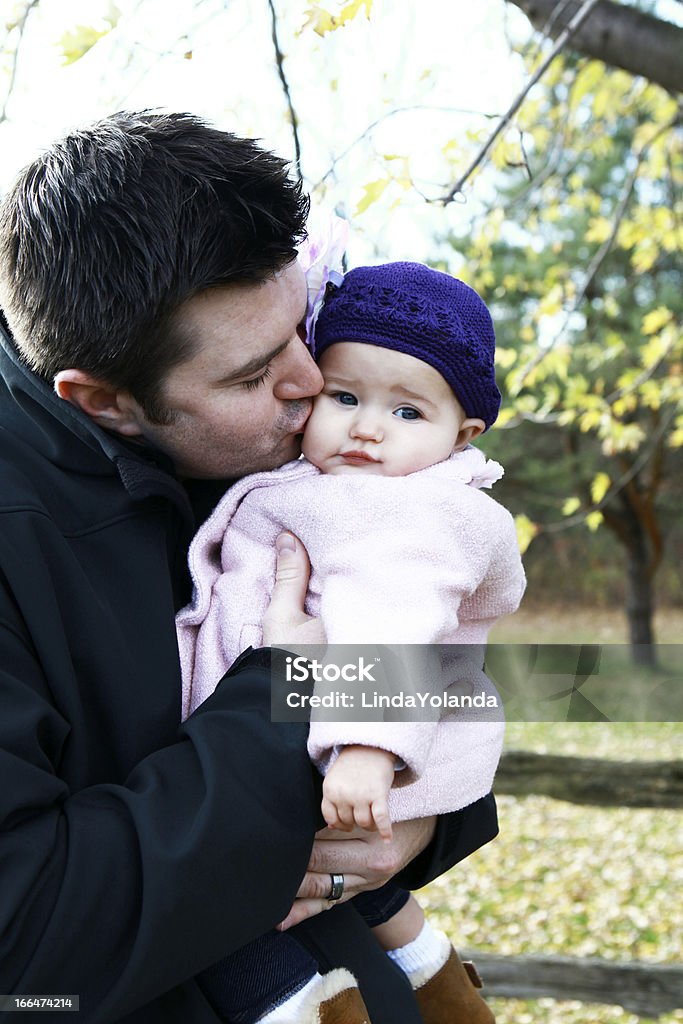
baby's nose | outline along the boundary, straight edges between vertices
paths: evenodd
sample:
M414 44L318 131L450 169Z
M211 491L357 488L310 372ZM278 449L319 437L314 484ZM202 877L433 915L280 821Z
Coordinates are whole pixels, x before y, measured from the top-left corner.
M367 414L357 416L352 426L351 436L359 440L380 442L383 438L383 433L379 419Z

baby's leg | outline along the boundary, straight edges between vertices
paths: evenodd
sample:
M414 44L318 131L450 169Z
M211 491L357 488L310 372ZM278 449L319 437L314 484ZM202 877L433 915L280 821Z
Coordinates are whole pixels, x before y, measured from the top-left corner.
M392 960L408 977L415 992L420 1011L425 1024L494 1024L494 1017L478 990L482 985L472 965L463 965L445 934L432 928L417 900L409 894L390 883L382 888L355 898L353 902L372 930L373 934Z
M385 951L393 951L405 946L417 939L425 923L425 914L416 899L409 895L408 899L394 915L387 920L372 927L373 935Z

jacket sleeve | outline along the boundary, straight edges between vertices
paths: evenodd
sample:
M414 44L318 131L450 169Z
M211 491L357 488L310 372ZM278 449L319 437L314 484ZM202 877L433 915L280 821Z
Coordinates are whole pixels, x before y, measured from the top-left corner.
M136 766L123 785L98 784L72 792L60 777L60 764L69 757L70 724L54 705L39 663L7 596L0 607L0 815L2 878L0 909L0 992L79 994L82 1024L107 1024L127 1015L269 928L286 914L305 870L315 829L319 826L319 795L307 755L304 725L270 723L270 671L257 658L247 657L230 673L231 677L178 731L176 742L149 755Z
M315 563L320 576L320 612L333 658L344 657L344 648L335 651L334 645L360 644L370 650L381 644L391 648L398 675L392 692L417 694L441 693L444 687L438 645L453 642L462 602L484 589L493 596L482 598L482 617L490 618L495 608L495 587L487 585L497 549L487 536L482 537L474 516L464 515L454 522L452 505L433 510L427 529L421 520L407 519L403 511L363 529L359 520L354 531L348 522L339 542L330 544ZM421 776L428 761L440 715L418 699L417 708L404 723L384 722L379 730L375 721L362 720L363 712L355 714L361 721L325 722L322 712L312 719L308 751L324 773L329 768L341 746L358 743L386 747L404 762L408 770L400 773L396 781L402 786ZM391 689L392 681L384 671L386 685Z

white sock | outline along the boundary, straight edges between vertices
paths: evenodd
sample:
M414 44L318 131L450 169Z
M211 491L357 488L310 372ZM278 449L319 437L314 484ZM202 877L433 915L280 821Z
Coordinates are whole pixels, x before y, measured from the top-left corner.
M309 995L322 980L322 976L317 972L305 985L282 1003L275 1007L264 1016L259 1019L259 1024L296 1024L300 1019L301 1006L307 1000Z
M419 934L414 940L394 950L389 950L387 954L404 972L413 983L419 975L419 985L423 984L437 972L446 962L450 954L451 945L449 940L445 934L432 928L426 920Z

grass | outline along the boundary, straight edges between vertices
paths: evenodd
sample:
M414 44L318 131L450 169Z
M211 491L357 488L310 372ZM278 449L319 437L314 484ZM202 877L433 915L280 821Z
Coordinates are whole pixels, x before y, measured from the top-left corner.
M494 643L574 643L625 644L629 641L625 612L618 608L597 608L548 606L538 607L524 605L518 612L499 621L491 632L490 640ZM654 628L656 641L661 644L679 644L683 635L683 608L663 608L655 613Z
M498 797L501 835L462 864L424 888L419 897L435 923L450 935L455 945L511 955L531 953L661 962L680 962L683 928L683 813L672 810L585 807L534 796L521 798ZM506 747L616 759L680 759L683 728L678 722L513 722L508 725ZM507 634L504 642L624 643L625 638L616 613L546 609L536 617L528 610L506 621L498 633L515 626L515 641ZM639 1018L619 1007L594 1003L490 999L498 1024L634 1024ZM683 611L664 613L659 626L664 642L676 643L683 632ZM659 1024L683 1024L683 1008L659 1017Z
M525 608L498 623L491 633L487 667L505 698L508 720L541 718L558 720L596 717L593 705L609 720L626 722L683 721L683 609L663 609L658 614L655 625L658 641L655 666L635 665L627 637L626 621L622 611L613 609L559 608L546 607L541 609ZM590 677L583 682L569 712L569 695L564 702L549 698L567 687L572 688L579 652L590 653L592 647L597 661Z

